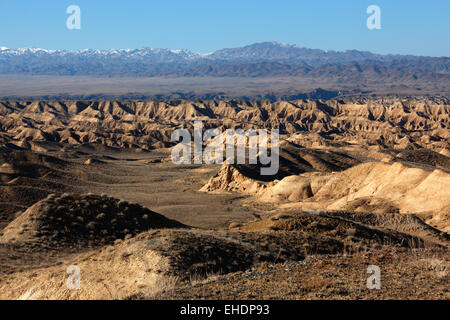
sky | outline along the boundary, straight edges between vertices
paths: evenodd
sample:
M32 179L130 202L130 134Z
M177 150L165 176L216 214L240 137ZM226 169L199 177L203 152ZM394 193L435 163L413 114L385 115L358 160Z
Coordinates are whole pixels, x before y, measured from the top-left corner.
M341 51L353 49L385 54L407 54L433 56L450 56L450 0L314 0L188 0L68 0L0 0L0 46L11 48L32 47L50 49L118 49L147 47L177 49L186 49L201 53L208 53L219 49L238 47L258 42L275 41L310 48ZM378 5L381 10L381 30L369 30L365 24L369 16L366 11L369 5ZM69 30L65 24L69 16L66 11L71 4L81 8L81 30Z

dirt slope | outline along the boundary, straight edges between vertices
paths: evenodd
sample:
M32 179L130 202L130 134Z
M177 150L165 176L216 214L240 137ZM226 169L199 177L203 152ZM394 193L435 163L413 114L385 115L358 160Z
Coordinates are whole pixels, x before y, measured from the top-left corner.
M368 162L340 172L331 173L315 172L285 177L281 181L277 180L268 183L264 183L246 176L233 166L224 165L219 172L208 181L200 190L206 192L235 191L255 196L256 200L261 202L292 203L304 209L343 210L357 212L376 212L383 213L394 212L430 215L434 225L438 224L441 230L448 232L450 200L449 192L450 188L450 174L439 169L431 171L414 167L410 167L401 163Z
M87 195L77 195L65 194L59 197L53 194L44 200L40 201L21 214L4 229L0 238L0 243L30 242L37 241L44 243L56 243L60 246L65 245L90 244L94 245L111 243L120 238L130 237L146 230L158 228L182 228L184 225L144 208L138 204L131 204L127 202L105 196Z

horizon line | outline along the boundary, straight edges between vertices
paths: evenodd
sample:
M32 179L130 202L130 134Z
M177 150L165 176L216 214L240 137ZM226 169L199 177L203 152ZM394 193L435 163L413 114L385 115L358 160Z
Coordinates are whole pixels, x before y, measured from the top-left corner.
M378 53L367 50L351 49L347 49L342 51L330 49L330 50L314 48L302 47L296 44L289 44L276 41L264 41L260 42L256 42L246 45L234 47L226 47L206 53L197 52L189 49L181 48L174 49L168 48L144 46L133 48L113 48L105 49L91 48L69 49L48 49L40 47L28 46L30 47L20 47L12 48L5 46L0 46L0 54L4 51L35 50L45 51L50 53L65 52L72 52L95 51L103 52L114 51L135 51L147 49L154 50L164 50L176 53L184 52L194 54L201 56L209 56L219 51L226 50L239 49L260 44L273 44L282 47L286 47L310 50L319 50L326 53L345 53L354 51L359 52L368 53L381 56L408 56L421 57L444 58L449 58L449 56L441 55L433 55L435 56L427 55L404 54L398 53Z

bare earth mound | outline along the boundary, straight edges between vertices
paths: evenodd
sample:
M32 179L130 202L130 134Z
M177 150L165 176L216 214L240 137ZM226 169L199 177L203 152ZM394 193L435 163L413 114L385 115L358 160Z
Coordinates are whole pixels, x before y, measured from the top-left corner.
M160 228L180 228L185 226L175 221L168 219L137 204L131 204L127 202L105 196L89 195L74 195L66 194L59 197L52 195L37 203L24 212L4 229L0 241L4 243L11 242L26 242L37 241L71 245L79 243L100 244L110 243L119 238L123 239L127 236L132 236L146 230Z
M81 290L69 290L63 280L66 274L66 266L53 266L41 269L39 273L28 272L18 273L8 278L0 287L0 298L27 299L110 299L149 298L174 286L188 284L195 279L205 279L208 275L228 273L246 269L263 260L276 260L275 253L264 256L257 252L254 245L222 235L196 230L157 230L142 233L135 237L124 241L117 241L111 245L90 253L79 255L75 261L69 262L77 265L82 272L83 284Z

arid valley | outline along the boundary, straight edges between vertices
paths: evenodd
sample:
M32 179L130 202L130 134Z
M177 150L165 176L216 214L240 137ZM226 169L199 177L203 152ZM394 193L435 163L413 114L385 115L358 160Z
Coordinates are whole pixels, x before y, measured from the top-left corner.
M369 97L280 101L233 99L211 100L134 100L0 101L0 299L450 299L449 282L450 256L448 251L450 227L450 107L448 98L437 97ZM279 170L274 176L261 176L258 166L243 164L173 164L171 155L174 145L170 135L177 128L193 129L194 121L202 121L205 128L232 129L278 129L280 133ZM381 289L368 289L368 266L377 266L381 273ZM74 290L67 286L68 266L76 266L81 272L80 287Z

